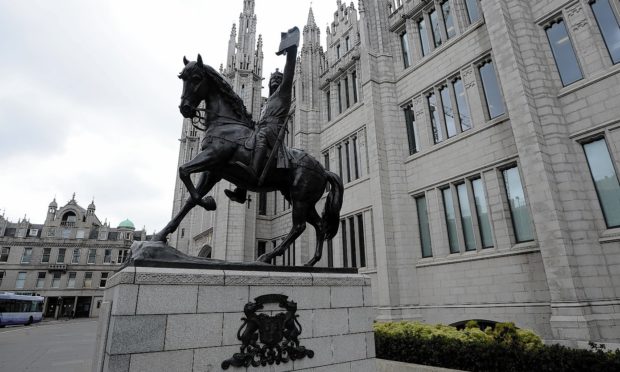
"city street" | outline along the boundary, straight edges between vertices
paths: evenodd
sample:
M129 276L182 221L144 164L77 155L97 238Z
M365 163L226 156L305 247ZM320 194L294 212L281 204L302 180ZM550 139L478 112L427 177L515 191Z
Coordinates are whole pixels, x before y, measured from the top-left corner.
M0 372L28 372L32 371L59 372L82 372L90 370L94 352L97 324L97 320L87 319L80 319L68 321L62 320L39 323L32 326L17 326L0 329Z

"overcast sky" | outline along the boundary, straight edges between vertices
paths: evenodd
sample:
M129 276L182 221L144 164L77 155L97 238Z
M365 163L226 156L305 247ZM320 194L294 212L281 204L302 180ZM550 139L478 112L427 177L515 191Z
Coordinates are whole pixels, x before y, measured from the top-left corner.
M26 215L33 224L44 222L48 203L55 197L60 205L64 205L75 191L77 202L85 208L94 196L99 218L109 220L114 227L125 218L131 219L138 229L145 225L148 232L160 229L170 219L182 120L177 108L181 91L181 81L176 77L183 67L182 58L185 54L193 61L200 52L205 62L217 68L225 62L230 31L243 7L243 0L216 1L200 0L154 1L106 0L60 0L56 1L0 0L0 213L14 221ZM256 0L257 27L264 40L265 77L277 67L283 68L284 58L275 56L280 33L295 25L302 29L306 22L310 0ZM326 25L332 22L337 0L322 0L313 2L314 15L324 44Z

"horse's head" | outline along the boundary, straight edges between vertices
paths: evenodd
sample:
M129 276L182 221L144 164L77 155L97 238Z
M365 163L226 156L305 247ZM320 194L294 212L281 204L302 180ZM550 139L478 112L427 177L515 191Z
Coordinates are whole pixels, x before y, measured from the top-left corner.
M205 81L207 77L207 71L199 53L196 61L189 61L183 56L183 60L185 67L178 77L183 81L183 89L179 109L184 118L192 118L197 116L197 108L201 101L205 99L207 95L207 85Z

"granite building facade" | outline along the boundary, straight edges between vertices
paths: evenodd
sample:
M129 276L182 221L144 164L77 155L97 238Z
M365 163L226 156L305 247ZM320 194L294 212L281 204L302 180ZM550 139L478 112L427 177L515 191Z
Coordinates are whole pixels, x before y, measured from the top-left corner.
M44 317L97 317L107 281L130 255L130 247L133 241L147 239L144 229L136 231L134 224L129 220L122 221L117 228L112 228L108 222L102 223L95 213L96 207L92 201L86 209L78 204L74 196L66 205L59 207L55 199L49 204L45 222L41 224L31 223L26 217L13 223L0 215L0 291L13 292L19 294L37 294L45 297L44 310Z
M355 266L371 276L379 320L410 319L451 324L470 319L516 322L517 326L531 328L548 341L584 346L590 341L620 344L620 187L617 173L620 157L620 26L620 4L615 0L549 0L534 2L511 0L360 0L357 5L338 2L323 45L311 8L304 28L287 143L310 152L344 180L345 192L340 233L327 245L322 266ZM290 229L290 205L277 193L254 195L244 206L226 201L221 183L213 192L219 207L215 213L195 210L174 237L184 251L221 258L247 261L272 248ZM262 73L262 59L246 57L263 53L249 44L256 30L253 1L245 0L241 22L252 19L251 27L242 27L233 49L235 26L231 35L228 63L221 70L237 88L255 92ZM311 257L315 233L307 230L288 255L277 263L301 265ZM184 121L179 163L189 160L201 138L189 123ZM248 109L256 116L259 105L255 95L243 94ZM187 196L178 184L174 208ZM245 84L239 85L241 76L253 76ZM249 64L230 63L249 59Z

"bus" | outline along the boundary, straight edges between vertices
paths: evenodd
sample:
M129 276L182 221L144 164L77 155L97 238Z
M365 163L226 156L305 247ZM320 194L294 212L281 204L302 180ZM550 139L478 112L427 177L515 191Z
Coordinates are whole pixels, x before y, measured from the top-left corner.
M0 292L0 328L10 325L23 324L28 325L42 321L42 313L44 297L38 296L17 295L9 292Z

